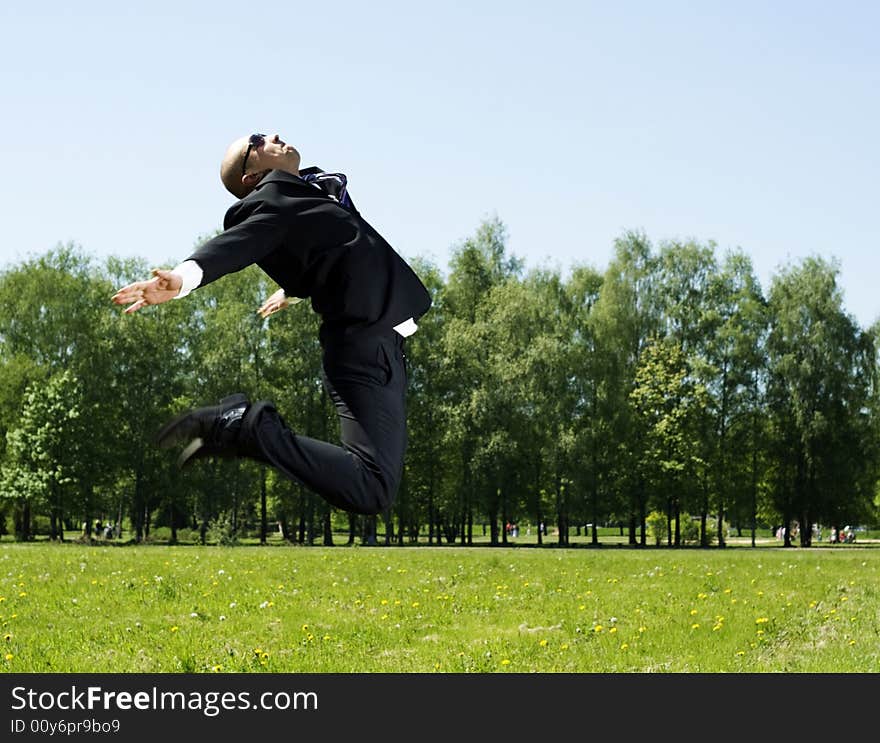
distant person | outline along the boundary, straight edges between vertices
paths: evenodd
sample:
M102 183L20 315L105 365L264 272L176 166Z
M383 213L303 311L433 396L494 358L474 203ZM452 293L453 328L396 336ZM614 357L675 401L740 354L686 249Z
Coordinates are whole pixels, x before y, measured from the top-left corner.
M277 135L254 134L233 141L221 161L221 181L238 200L225 213L224 232L203 244L187 260L171 270L153 269L153 278L124 286L113 297L114 304L127 305L126 314L179 297L255 263L281 287L257 311L265 318L302 298L311 298L312 309L322 317L319 338L322 349L323 382L336 409L341 428L341 447L293 432L270 400L252 403L242 391L230 395L215 405L188 410L167 424L159 433L160 445L186 444L178 460L182 466L199 457L245 457L269 464L288 477L307 486L333 506L353 513L376 514L389 508L400 485L407 440L405 397L407 382L404 340L417 330L417 321L431 306L430 294L414 272L356 209L347 191L347 177L311 168L300 171L300 153Z

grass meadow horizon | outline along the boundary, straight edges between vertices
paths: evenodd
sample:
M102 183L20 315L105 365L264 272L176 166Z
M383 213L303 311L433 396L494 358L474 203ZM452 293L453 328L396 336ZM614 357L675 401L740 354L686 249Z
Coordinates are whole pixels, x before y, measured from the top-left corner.
M871 544L714 549L684 548L533 548L336 546L223 547L215 546L104 545L1 542L0 547L0 669L10 673L532 673L753 673L757 672L870 673L880 672L880 550Z

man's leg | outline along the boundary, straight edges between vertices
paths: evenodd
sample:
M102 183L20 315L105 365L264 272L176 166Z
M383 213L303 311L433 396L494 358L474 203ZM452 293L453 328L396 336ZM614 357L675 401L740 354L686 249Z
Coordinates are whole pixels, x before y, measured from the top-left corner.
M269 463L289 477L302 483L336 507L351 512L366 514L380 513L390 505L399 487L407 436L405 407L406 373L401 339L382 337L362 340L341 348L333 348L324 355L324 382L339 416L342 447L300 435L290 431L272 403L255 403L247 413L243 422L241 451L247 455Z

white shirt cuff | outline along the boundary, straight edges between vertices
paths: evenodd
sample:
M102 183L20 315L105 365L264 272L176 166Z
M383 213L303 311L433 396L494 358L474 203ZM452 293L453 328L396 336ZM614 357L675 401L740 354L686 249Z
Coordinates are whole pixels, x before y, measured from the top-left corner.
M393 327L393 329L403 337L407 337L416 332L418 326L417 326L412 317Z
M181 263L171 271L180 276L182 280L182 286L175 298L179 299L188 295L191 291L199 286L203 277L203 272L198 263L192 260L188 260Z

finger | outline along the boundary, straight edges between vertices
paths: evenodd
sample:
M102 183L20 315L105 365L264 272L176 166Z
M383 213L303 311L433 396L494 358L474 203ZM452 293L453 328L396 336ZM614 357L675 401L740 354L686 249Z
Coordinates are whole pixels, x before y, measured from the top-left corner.
M134 301L141 299L144 293L140 291L133 291L117 294L112 299L113 302L119 305L128 304Z
M136 302L124 310L124 314L130 314L138 310L147 305L147 302L143 299L141 299Z
M129 285L118 290L110 299L116 300L121 297L125 296L129 294L133 291L135 291L135 285Z
M150 284L155 283L156 279L152 280L142 281L135 282L119 289L113 297L113 299L136 296L138 293L142 293Z

